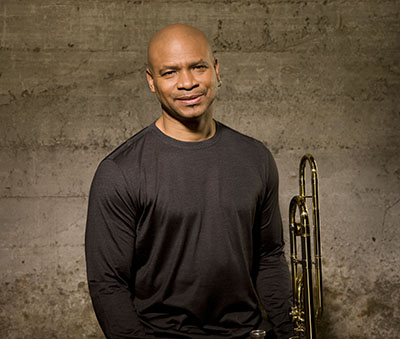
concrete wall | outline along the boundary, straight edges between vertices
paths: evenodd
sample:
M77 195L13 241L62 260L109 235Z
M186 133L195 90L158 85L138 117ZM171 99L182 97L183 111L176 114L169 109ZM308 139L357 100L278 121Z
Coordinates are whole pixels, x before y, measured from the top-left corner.
M302 153L311 152L319 163L323 262L326 309L321 331L321 338L396 338L400 331L400 285L399 281L400 253L398 225L400 214L400 0L245 1L225 0L180 1L30 0L0 0L0 338L102 338L87 293L83 242L88 190L97 163L118 144L153 121L159 114L158 105L146 86L144 75L146 44L155 30L169 23L190 23L205 31L212 41L221 65L223 84L217 105L217 119L264 142L274 153L280 170L282 214L286 228L289 199L297 192L297 166Z

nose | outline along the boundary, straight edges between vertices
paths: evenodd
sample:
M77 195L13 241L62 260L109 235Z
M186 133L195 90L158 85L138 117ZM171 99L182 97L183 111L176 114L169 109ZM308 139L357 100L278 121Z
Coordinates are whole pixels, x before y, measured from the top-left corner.
M190 70L183 70L179 73L179 77L177 86L179 90L190 90L199 86L197 81L194 75L193 74Z

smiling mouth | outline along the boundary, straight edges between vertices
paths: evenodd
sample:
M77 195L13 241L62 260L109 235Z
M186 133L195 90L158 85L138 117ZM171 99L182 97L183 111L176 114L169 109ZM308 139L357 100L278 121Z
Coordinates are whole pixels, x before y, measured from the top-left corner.
M194 95L178 97L176 100L185 105L190 106L198 104L202 100L203 94L198 94L200 95Z

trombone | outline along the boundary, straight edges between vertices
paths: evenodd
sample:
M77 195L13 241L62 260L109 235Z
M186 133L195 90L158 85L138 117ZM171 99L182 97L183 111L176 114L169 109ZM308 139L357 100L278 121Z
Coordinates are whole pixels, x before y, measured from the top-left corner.
M299 172L299 186L300 190L299 195L294 196L290 201L289 212L290 248L291 256L291 270L293 301L291 312L292 320L294 324L295 332L295 338L317 339L317 322L322 315L323 309L323 302L321 260L320 227L319 215L318 182L317 164L311 154L305 154L300 161ZM312 195L306 195L305 170L308 162L311 174L311 185ZM310 226L309 214L306 202L307 199L312 199L312 225ZM300 253L298 253L297 239L300 238ZM296 216L297 211L299 212L297 221Z

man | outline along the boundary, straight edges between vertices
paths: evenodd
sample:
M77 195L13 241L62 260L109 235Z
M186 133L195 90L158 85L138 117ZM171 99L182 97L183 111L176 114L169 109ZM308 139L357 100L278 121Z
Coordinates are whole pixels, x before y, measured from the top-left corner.
M150 89L161 103L162 112L158 120L128 140L102 161L94 177L90 194L86 235L86 250L88 281L94 308L100 324L107 338L248 338L252 329L273 329L278 338L289 338L293 332L289 317L289 285L288 270L284 255L282 228L278 202L278 174L272 155L260 142L236 132L213 119L214 103L220 81L219 65L204 34L195 28L185 25L170 25L156 33L149 44L146 75ZM260 303L266 311L268 320L261 319Z

